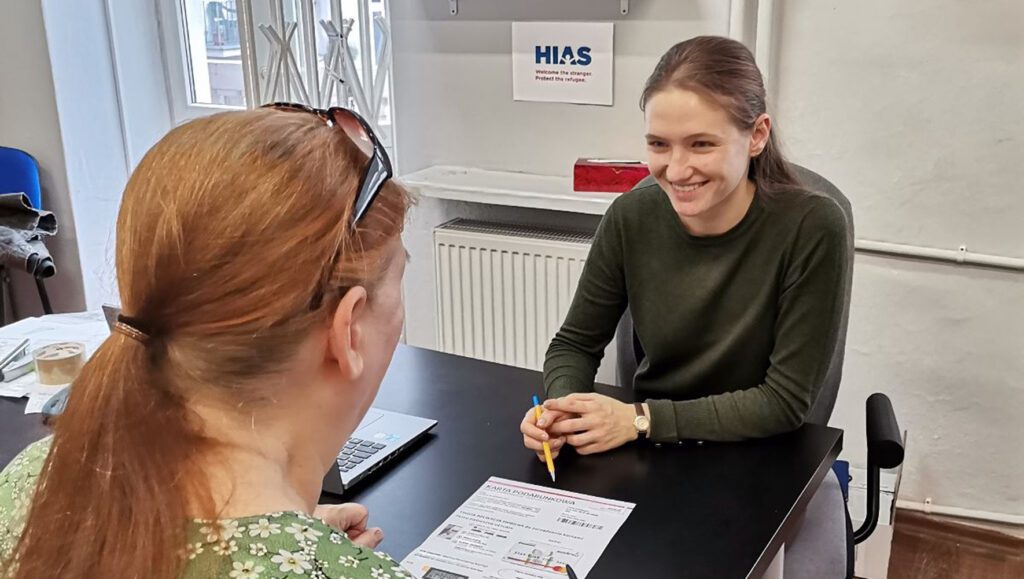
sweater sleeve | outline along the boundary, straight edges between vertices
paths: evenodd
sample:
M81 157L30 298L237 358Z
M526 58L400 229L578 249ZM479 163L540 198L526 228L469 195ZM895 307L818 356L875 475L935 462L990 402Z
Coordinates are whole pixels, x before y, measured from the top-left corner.
M771 436L796 429L801 425L827 372L838 341L848 266L852 256L848 246L848 223L840 207L832 199L818 198L818 202L807 212L798 228L781 276L774 344L764 381L756 387L686 401L648 400L652 417L652 439L656 441L675 441L685 439L728 441Z
M606 347L614 337L617 326L627 304L627 297L622 255L623 251L621 222L619 218L619 199L608 210L597 231L580 278L574 298L563 324L553 339L547 351L544 366L544 381L546 396L550 398L561 397L571 393L592 391L595 377Z

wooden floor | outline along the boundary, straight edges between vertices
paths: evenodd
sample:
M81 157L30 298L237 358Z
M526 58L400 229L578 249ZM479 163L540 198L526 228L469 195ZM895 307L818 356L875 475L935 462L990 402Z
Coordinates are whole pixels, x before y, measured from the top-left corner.
M911 511L898 510L895 521L892 549L889 565L888 579L1024 579L1024 538L985 528Z

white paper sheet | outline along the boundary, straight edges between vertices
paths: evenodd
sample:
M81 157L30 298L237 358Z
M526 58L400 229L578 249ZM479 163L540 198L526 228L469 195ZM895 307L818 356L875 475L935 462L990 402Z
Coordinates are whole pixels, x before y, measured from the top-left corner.
M24 414L34 414L41 413L43 407L48 400L53 396L54 392L36 392L29 395Z
M420 579L555 579L568 576L564 565L569 564L580 579L590 572L614 535L632 512L634 504L492 477L401 563L403 567Z
M34 371L23 375L9 382L0 382L0 396L8 397L19 398L29 395L37 384L36 375Z
M76 341L86 344L87 353L91 354L109 335L109 330L102 312L80 312L82 313L63 314L23 319L0 329L0 339L12 339L27 338L31 340L30 350L53 343L67 341Z

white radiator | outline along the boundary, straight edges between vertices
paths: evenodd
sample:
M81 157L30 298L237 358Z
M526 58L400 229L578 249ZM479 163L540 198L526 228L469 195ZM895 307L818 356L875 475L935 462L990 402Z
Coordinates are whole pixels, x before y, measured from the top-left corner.
M437 309L437 335L439 349L445 352L541 371L548 345L563 321L571 303L592 240L593 234L459 219L434 228L435 286ZM614 340L606 352L596 380L608 384L615 384Z

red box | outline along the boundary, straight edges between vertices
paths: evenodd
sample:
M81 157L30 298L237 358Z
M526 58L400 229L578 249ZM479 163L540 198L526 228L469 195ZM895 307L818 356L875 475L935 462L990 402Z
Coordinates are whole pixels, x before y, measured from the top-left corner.
M573 175L573 187L576 192L600 192L621 193L629 191L639 182L650 174L647 165L640 161L605 160L599 159L578 159L575 164Z

